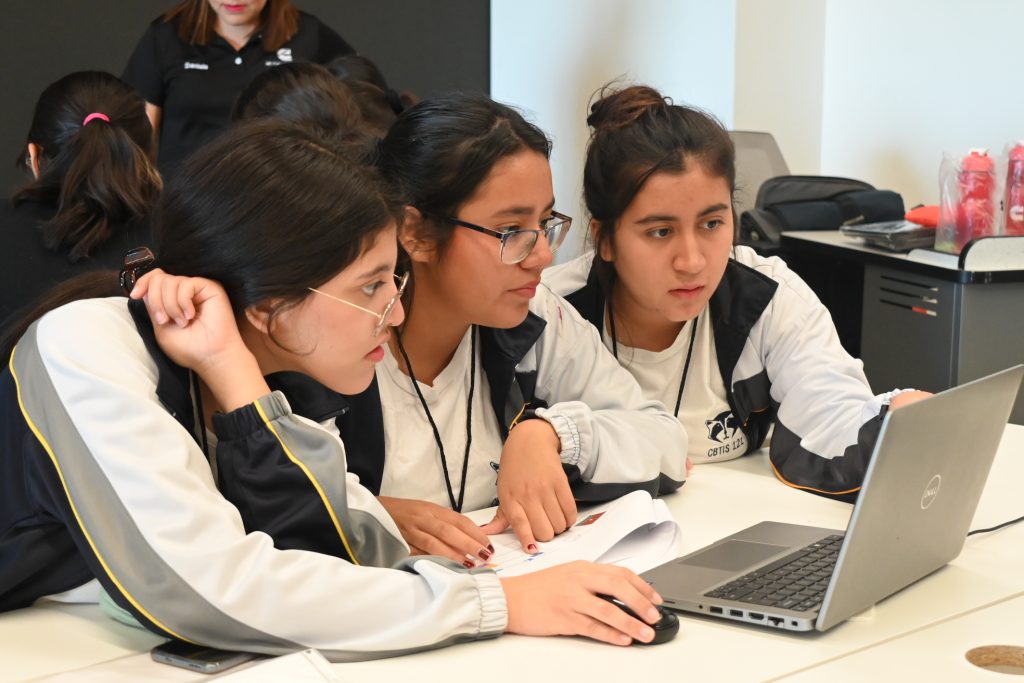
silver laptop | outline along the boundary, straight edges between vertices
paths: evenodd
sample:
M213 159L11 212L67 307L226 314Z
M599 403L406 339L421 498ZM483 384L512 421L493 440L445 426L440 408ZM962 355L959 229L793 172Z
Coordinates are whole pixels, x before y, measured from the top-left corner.
M788 630L827 630L947 564L960 553L1024 373L1022 364L887 413L846 532L777 522L763 522L647 572L642 576L656 588L669 608Z

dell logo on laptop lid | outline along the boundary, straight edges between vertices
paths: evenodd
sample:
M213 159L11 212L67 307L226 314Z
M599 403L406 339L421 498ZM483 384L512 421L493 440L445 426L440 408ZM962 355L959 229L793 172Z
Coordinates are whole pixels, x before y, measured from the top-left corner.
M930 480L925 489L921 499L921 509L926 510L934 501L937 497L941 484L941 475L936 474Z

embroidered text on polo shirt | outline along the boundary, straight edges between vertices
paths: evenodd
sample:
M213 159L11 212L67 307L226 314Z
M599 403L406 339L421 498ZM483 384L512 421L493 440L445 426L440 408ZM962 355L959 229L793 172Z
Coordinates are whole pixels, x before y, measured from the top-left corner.
M209 70L209 65L204 63L200 63L187 61L184 64L184 69L200 70L207 71Z

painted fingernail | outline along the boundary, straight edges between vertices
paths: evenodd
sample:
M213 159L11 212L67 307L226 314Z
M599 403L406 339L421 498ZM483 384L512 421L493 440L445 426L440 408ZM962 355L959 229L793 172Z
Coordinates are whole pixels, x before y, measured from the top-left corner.
M485 548L484 548L477 552L479 556L482 560L488 560L493 554Z
M538 547L534 544L530 543L532 544L528 544L527 549L528 553L534 553L538 552Z
M472 569L475 567L474 563L468 560L462 561L462 565L468 569Z
M487 549L488 550L492 553L496 552L495 551L493 544L488 544Z

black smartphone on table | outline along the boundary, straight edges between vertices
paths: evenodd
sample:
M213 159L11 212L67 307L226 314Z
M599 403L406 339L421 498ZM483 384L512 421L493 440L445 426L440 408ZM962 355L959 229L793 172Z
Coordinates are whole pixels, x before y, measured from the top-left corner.
M166 642L151 649L150 653L153 660L161 663L180 667L207 674L219 673L260 656L254 653L221 650L185 642L172 640Z

